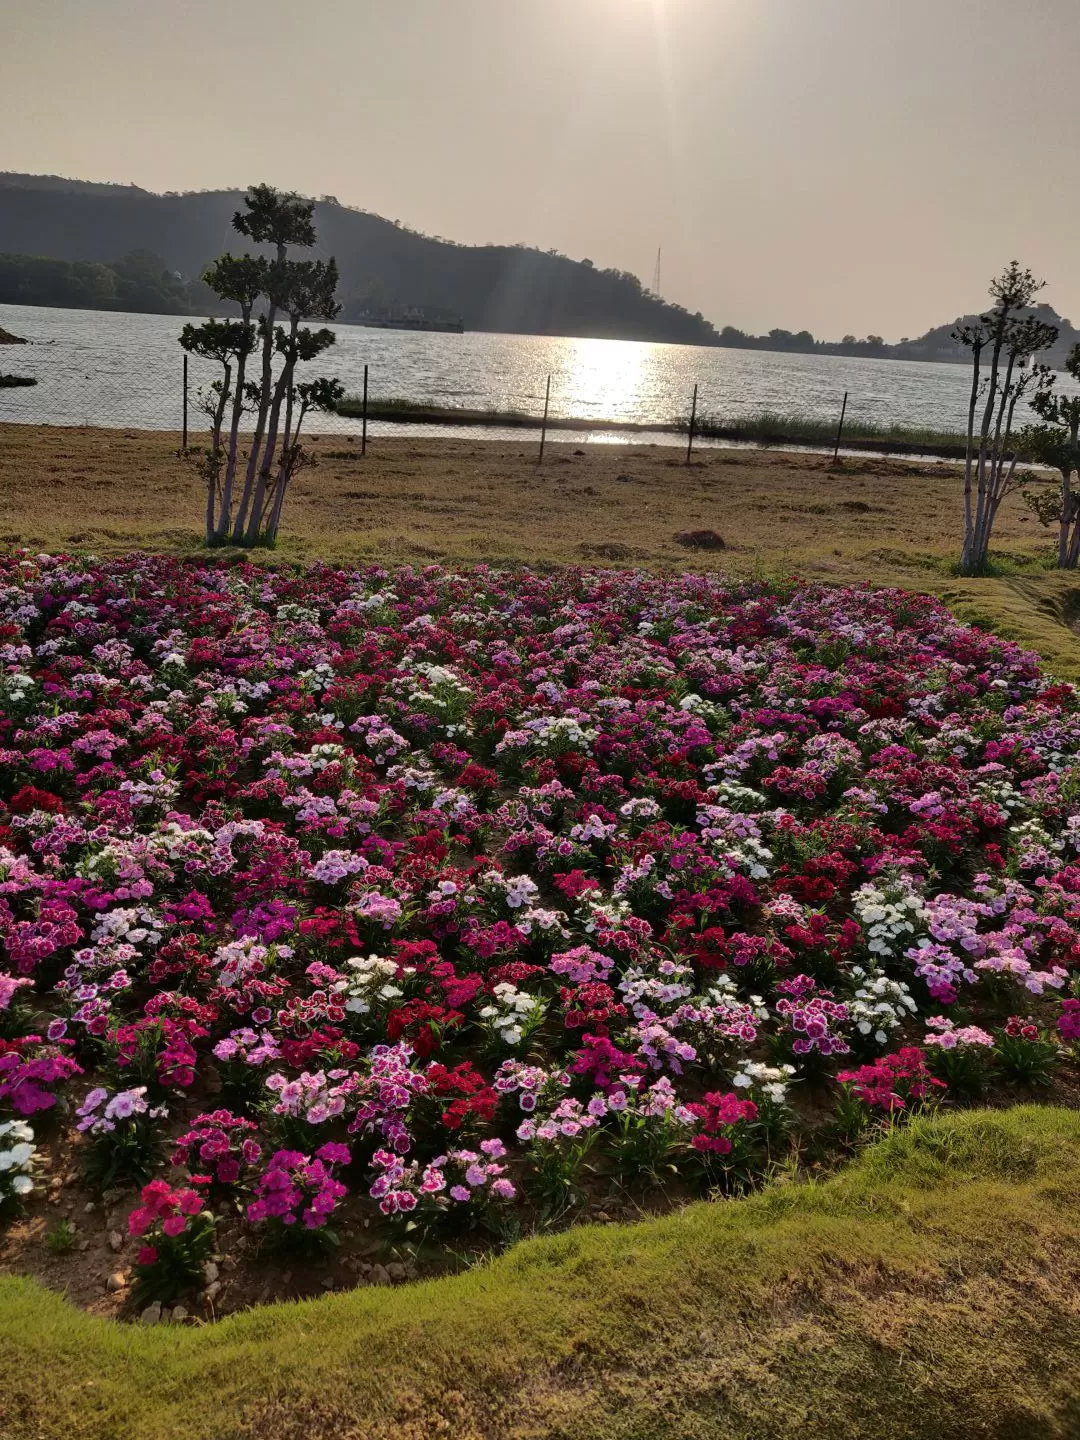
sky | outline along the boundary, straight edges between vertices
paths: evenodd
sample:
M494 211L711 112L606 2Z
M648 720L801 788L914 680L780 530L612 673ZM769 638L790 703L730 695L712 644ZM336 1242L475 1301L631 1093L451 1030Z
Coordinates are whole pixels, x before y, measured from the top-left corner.
M634 272L648 286L661 248L661 293L714 321L760 332L778 325L828 338L876 333L894 341L983 306L988 280L1014 255L1047 280L1046 300L1080 323L1080 0L560 0L117 0L0 0L0 169L129 182L157 191L238 187L260 180L353 204L424 231L468 243L519 241Z

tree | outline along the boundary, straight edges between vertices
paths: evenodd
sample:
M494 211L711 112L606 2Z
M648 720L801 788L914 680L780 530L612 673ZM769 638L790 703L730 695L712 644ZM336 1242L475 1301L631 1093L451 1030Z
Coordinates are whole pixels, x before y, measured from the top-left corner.
M272 254L222 255L202 277L216 295L240 308L240 320L185 326L179 341L187 351L218 361L223 375L214 385L206 407L211 421L211 447L204 466L207 483L207 543L270 544L276 540L285 496L293 477L309 459L299 443L302 424L309 412L334 409L343 392L338 382L323 379L297 384L296 366L312 361L336 342L334 332L324 327L313 331L300 323L307 318L333 319L340 310L335 298L338 276L335 260L291 260L289 246L311 247L314 243L313 201L260 184L248 191L244 211L234 215L234 229L257 245L272 247ZM239 432L243 415L253 414L253 435L237 497L240 467ZM258 377L249 377L248 360L259 351ZM228 436L224 439L224 416L229 411ZM253 318L260 300L265 302L264 312Z
M1002 500L1022 483L1016 476L1018 452L1011 442L1016 406L1025 393L1045 387L1047 368L1033 364L1034 356L1054 343L1059 331L1028 313L1033 300L1044 284L1013 260L988 288L995 304L973 324L960 324L952 337L972 351L972 379L968 415L964 481L964 538L959 567L963 574L978 574L986 569L993 526ZM980 397L984 401L976 435L976 421ZM987 373L983 375L983 352L989 355Z
M1057 496L1044 492L1026 492L1025 497L1043 524L1058 524L1057 567L1076 570L1080 555L1080 495L1072 488L1072 475L1080 466L1080 395L1065 395L1053 389L1053 374L1046 373L1030 404L1043 423L1025 428L1018 437L1018 445L1029 458L1058 469L1060 476L1060 490ZM1074 378L1080 380L1080 344L1070 350L1064 368Z
M184 325L180 339L181 346L188 352L218 363L222 368L222 378L214 382L203 397L203 406L211 422L211 443L202 466L207 485L206 524L206 543L211 544L221 540L216 514L228 515L222 501L222 472L224 453L221 437L225 411L230 395L239 394L242 387L232 387L233 367L240 364L252 348L254 341L252 327L246 321L216 320L211 319L199 326Z

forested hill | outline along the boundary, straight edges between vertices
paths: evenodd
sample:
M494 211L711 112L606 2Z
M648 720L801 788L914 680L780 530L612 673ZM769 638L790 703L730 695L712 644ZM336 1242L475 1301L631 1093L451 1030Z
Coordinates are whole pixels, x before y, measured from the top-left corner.
M329 196L316 204L317 254L336 256L341 274L342 319L354 319L363 311L420 307L434 317L460 317L467 329L715 344L718 336L709 321L645 292L635 276L533 249L513 246L466 246L421 235L381 217L343 206ZM158 195L133 187L94 184L49 177L0 174L0 253L115 266L118 259L136 251L153 253L186 281L196 281L207 262L228 248L237 253L246 245L230 224L244 197L240 190ZM204 287L194 284L187 293L191 311L206 309ZM92 296L82 302L91 307L104 303ZM78 304L70 298L43 303Z

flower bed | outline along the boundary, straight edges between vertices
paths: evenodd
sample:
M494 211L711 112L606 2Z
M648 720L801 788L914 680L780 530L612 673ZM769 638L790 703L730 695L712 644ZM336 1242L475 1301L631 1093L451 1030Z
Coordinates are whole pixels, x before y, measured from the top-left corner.
M794 1145L819 1157L905 1110L1073 1084L1080 1010L1071 988L1080 954L1080 715L1073 689L1042 678L1031 655L958 624L935 602L895 592L725 584L715 577L313 569L286 573L141 555L105 563L16 555L0 565L0 762L0 1122L20 1121L0 1155L0 1206L42 1205L26 1178L49 1179L29 1148L129 1212L132 1266L115 1290L169 1303L204 1286L211 1255L256 1272L275 1256L356 1258L498 1244L541 1224L749 1186Z

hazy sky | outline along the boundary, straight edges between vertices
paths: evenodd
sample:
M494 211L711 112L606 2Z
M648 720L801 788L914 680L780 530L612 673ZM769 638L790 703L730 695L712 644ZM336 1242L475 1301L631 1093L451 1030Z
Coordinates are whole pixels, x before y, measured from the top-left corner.
M0 168L123 181L158 190L240 186L261 179L356 205L463 242L523 241L633 271L650 284L657 246L662 246L662 292L722 326L809 328L821 336L875 332L896 340L981 305L987 280L1013 254L1046 277L1050 302L1080 322L1080 0L307 0L0 0Z

